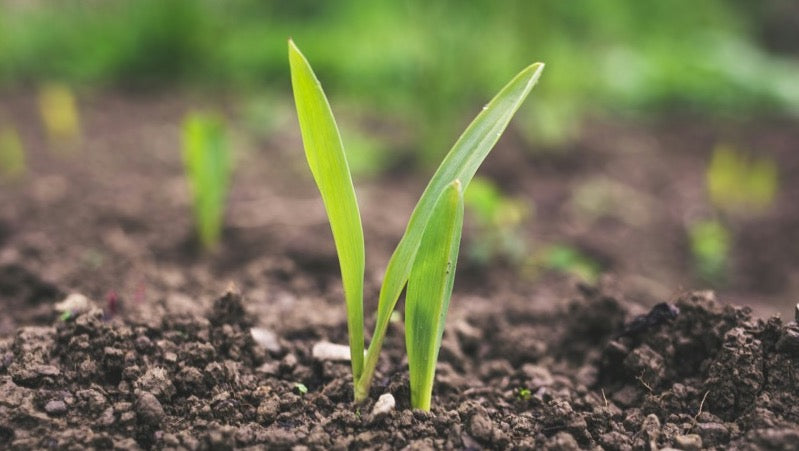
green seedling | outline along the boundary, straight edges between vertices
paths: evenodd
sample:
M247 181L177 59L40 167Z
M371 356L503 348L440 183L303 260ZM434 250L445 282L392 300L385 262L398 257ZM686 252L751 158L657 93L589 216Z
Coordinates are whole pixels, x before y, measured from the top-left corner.
M183 125L183 157L186 176L192 189L195 226L200 242L206 250L213 250L218 244L221 233L224 212L232 165L229 153L224 124L221 119L213 116L194 113L187 117Z
M52 143L59 144L58 148L65 144L73 144L80 141L81 136L80 117L75 96L69 86L59 83L51 83L42 86L39 91L38 99L40 116L49 138Z
M303 395L307 394L308 390L307 386L306 386L302 383L296 383L295 382L294 387L299 393L299 394Z
M525 401L529 400L532 396L532 393L530 389L526 388L519 388L517 391L517 398L520 400Z
M570 274L591 283L595 282L598 278L601 272L601 265L597 262L576 248L565 244L554 244L543 249L540 254L536 258L536 265L546 269L563 273Z
M346 304L355 400L359 402L368 396L382 344L395 306L407 283L406 310L407 340L413 408L429 409L435 365L453 282L461 231L464 190L540 76L544 64L536 63L526 68L507 84L466 129L434 174L412 213L405 232L389 261L379 295L375 330L364 359L363 294L365 255L361 219L349 167L340 134L326 96L309 63L293 42L289 41L289 57L293 90L306 157L326 209L339 259Z
M512 263L517 264L521 263L526 253L527 244L524 239L521 228L530 215L531 210L525 202L505 195L494 183L485 178L475 177L464 195L466 209L472 217L476 234L476 238L470 243L468 257L476 263L486 265L499 258L503 258Z
M722 282L727 271L731 246L731 234L721 222L714 220L709 220L696 223L690 226L689 231L690 244L696 270L700 277L712 282Z
M16 179L22 176L26 173L26 164L25 153L21 138L15 128L8 126L0 129L0 173L4 178L11 179Z
M772 206L776 198L778 187L778 174L775 162L768 158L751 158L728 147L722 145L716 147L706 173L706 182L710 199L715 207L725 212L750 214L761 212Z

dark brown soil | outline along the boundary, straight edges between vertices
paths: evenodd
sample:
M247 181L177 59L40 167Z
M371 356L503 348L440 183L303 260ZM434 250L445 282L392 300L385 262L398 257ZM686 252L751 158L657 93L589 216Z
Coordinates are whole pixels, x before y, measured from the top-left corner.
M305 167L292 117L267 140L233 128L238 163L221 248L210 256L198 250L192 235L188 192L181 170L178 123L192 102L170 97L134 98L111 95L82 98L83 141L67 148L47 140L39 125L33 95L0 95L0 119L14 119L28 150L29 176L0 188L0 431L0 448L219 448L247 446L333 448L593 448L619 449L690 448L797 449L799 420L799 327L766 317L776 313L792 319L799 281L799 186L796 123L730 124L683 120L657 124L591 124L566 153L527 148L511 131L482 170L512 195L535 202L535 216L522 231L531 248L564 241L601 262L608 276L595 288L554 273L529 275L499 263L486 267L461 261L438 371L432 414L410 411L401 321L392 325L369 402L353 406L348 363L315 361L310 350L318 341L347 342L337 262L324 212ZM711 148L720 141L774 157L781 169L780 193L776 207L756 217L730 218L736 237L728 283L716 286L720 304L709 292L675 295L708 286L693 274L685 229L688 220L713 216L701 186ZM426 180L398 168L384 179L357 181L367 237L367 311L372 311L383 267ZM586 219L572 204L581 185L609 180L623 186L616 210L603 217ZM60 319L53 305L75 291L91 299L91 310ZM398 407L375 419L372 405L382 393L393 393ZM251 326L275 333L267 348L252 341ZM464 246L479 238L466 231ZM238 287L221 298L231 281ZM236 108L225 108L235 121Z
M252 322L239 295L231 291L216 301L208 315L171 315L158 319L106 321L100 308L48 327L26 327L0 343L0 445L12 448L166 448L213 449L261 445L273 448L309 447L314 449L441 448L656 449L669 446L685 449L786 449L799 447L799 325L778 320L754 320L748 309L719 305L708 292L683 295L662 314L663 305L638 318L631 318L631 306L606 291L583 286L584 297L552 312L522 307L508 309L491 306L453 319L444 339L432 413L409 410L407 372L399 327L392 331L369 402L353 406L348 363L314 361L309 350L320 337L339 334L315 323L284 331L270 351L254 342L250 332ZM377 416L371 414L374 398L390 392L398 402L396 410ZM298 382L307 387L307 394L297 390Z

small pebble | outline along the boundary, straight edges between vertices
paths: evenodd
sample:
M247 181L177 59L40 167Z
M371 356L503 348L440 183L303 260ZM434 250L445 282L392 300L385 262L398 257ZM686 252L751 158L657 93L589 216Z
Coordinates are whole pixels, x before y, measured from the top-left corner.
M729 439L729 430L724 424L712 422L713 423L698 423L698 429L699 435L702 437L703 441L717 443L726 443Z
M281 346L279 343L277 335L271 330L263 328L251 328L250 332L253 339L256 343L272 353L277 353L281 352Z
M331 342L322 341L314 344L312 351L312 355L314 359L323 361L327 360L336 361L350 361L350 350L349 346L331 343Z
M85 295L74 293L69 295L61 302L55 304L54 308L57 312L62 313L69 312L76 315L87 311L92 307L92 303Z
M650 441L655 441L659 438L661 426L660 422L657 416L653 414L649 414L644 420L642 424L641 430L646 434Z
M693 450L698 450L702 448L702 441L701 437L697 434L688 434L684 435L679 435L674 438L676 445L680 448L688 451Z
M477 413L472 418L469 425L469 431L474 438L484 441L489 441L492 439L493 425L490 419L485 415L481 413Z
M141 423L152 425L159 425L164 415L164 411L162 405L152 393L146 392L141 392L138 396L136 406L138 417Z
M67 412L67 407L65 402L60 400L50 400L45 406L45 410L48 414L53 415L61 415Z
M394 410L396 404L393 395L389 393L385 393L379 397L373 408L372 413L373 416L376 417L386 414Z

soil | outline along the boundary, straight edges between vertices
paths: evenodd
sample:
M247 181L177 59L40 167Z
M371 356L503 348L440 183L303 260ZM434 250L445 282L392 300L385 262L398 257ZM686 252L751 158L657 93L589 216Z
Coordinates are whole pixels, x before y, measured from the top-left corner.
M671 305L661 304L648 313L631 319L630 306L606 290L583 286L584 297L554 311L488 307L452 320L442 348L432 413L411 410L400 330L392 330L369 402L353 406L348 363L315 360L309 350L326 330L312 322L264 346L253 341L251 318L240 295L232 290L217 300L208 314L108 321L98 307L52 326L20 328L14 337L0 341L0 438L4 447L20 449L64 448L168 448L213 449L262 445L272 448L353 449L437 448L658 449L662 448L785 449L799 446L799 324L752 319L750 309L719 305L709 292L686 293ZM374 398L388 392L397 400L397 408L387 413L371 414Z
M487 266L461 261L436 378L432 413L410 410L401 320L390 328L371 396L365 404L353 405L348 362L316 361L310 351L318 341L347 342L336 256L323 210L305 168L291 116L268 138L257 138L245 130L233 129L238 163L221 247L209 255L198 249L192 234L188 191L181 173L178 124L183 113L197 103L186 97L105 94L81 97L83 139L67 144L50 141L39 127L34 95L0 94L0 119L13 118L27 148L29 175L0 189L0 302L6 313L0 320L0 448L159 448L219 449L235 447L303 448L463 448L630 449L681 448L799 449L799 325L771 315L793 319L799 279L799 204L799 179L787 176L798 169L796 123L778 121L736 124L691 120L614 124L595 122L564 152L527 148L511 130L482 170L511 195L534 201L536 214L522 232L531 246L564 241L601 262L606 275L591 286L556 273L525 274L499 261ZM723 141L773 157L781 168L780 194L775 208L756 216L728 219L737 236L728 280L711 293L692 271L685 229L687 221L713 215L702 189L703 172L713 145ZM426 180L397 166L383 179L357 181L367 237L367 319L371 317L383 267ZM573 195L583 184L611 181L624 187L613 201L623 208L590 219L574 208ZM73 292L87 296L87 304L62 316L53 307ZM392 393L398 405L387 414L372 415L373 403L384 393ZM230 118L237 118L235 104L222 104ZM464 246L479 238L467 228Z

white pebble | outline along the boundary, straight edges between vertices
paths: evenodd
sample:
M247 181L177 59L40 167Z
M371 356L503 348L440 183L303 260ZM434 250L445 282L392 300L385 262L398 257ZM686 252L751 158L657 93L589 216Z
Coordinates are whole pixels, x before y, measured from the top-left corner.
M372 411L372 415L376 417L391 412L395 407L395 400L392 394L387 393L380 396L374 406Z
M269 329L261 328L251 328L251 335L254 341L259 345L271 352L278 353L281 351L281 346L275 333Z
M344 361L350 361L350 350L349 346L337 344L325 341L322 341L317 343L313 346L312 353L313 358L317 360Z
M54 309L59 313L68 312L75 314L86 312L92 307L92 303L85 295L74 293L69 295L61 302L55 304Z

